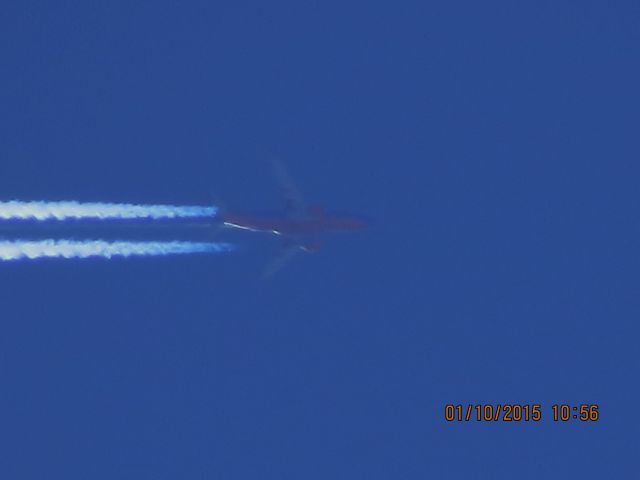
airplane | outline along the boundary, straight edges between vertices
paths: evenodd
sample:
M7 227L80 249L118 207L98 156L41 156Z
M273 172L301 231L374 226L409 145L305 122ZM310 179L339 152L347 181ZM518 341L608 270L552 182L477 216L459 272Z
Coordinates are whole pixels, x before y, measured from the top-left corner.
M362 219L356 217L332 215L326 212L324 208L317 206L308 206L282 163L277 160L272 160L278 184L285 201L285 208L283 216L260 216L238 213L226 212L222 213L222 225L226 227L254 232L264 232L280 236L284 239L281 252L267 268L264 273L265 277L271 276L299 252L318 252L322 246L320 237L326 234L358 231L367 227L367 223Z

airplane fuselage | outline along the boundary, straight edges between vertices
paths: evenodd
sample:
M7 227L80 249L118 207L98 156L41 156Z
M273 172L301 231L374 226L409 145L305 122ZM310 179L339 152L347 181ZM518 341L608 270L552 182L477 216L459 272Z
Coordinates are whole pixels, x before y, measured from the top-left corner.
M308 235L354 231L360 230L366 227L365 222L355 217L321 216L298 219L294 218L280 217L263 217L251 215L235 214L228 214L223 216L223 222L225 226L257 232L265 232L287 236Z

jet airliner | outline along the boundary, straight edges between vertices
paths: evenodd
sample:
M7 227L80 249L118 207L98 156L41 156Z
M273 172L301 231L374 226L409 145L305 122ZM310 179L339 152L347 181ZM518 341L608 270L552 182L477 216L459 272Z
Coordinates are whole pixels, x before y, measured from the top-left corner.
M367 225L365 221L359 218L351 216L340 216L327 213L324 208L316 206L308 206L282 163L274 160L273 163L278 183L285 202L285 210L283 216L260 216L228 212L222 214L222 223L226 227L257 232L265 232L283 237L283 246L280 253L265 272L265 276L270 276L278 270L299 251L316 252L322 247L320 237L330 233L351 232L364 229Z

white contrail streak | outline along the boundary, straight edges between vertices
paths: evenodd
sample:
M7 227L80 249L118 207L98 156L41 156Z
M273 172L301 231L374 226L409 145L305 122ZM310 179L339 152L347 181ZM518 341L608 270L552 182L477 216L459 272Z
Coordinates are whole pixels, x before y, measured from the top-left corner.
M179 254L210 253L221 252L233 250L233 245L226 243L174 241L168 242L142 242L116 241L110 242L99 240L76 241L70 240L49 240L35 241L22 240L10 241L0 241L0 261L5 261L25 259L52 258L79 258L100 257L104 258L138 256L161 256Z
M81 203L74 201L46 202L42 201L31 202L14 201L0 202L0 219L23 219L48 220L53 219L57 220L74 219L139 219L143 218L154 219L188 218L201 217L214 217L219 209L213 206L185 206L163 205L143 205L108 203Z

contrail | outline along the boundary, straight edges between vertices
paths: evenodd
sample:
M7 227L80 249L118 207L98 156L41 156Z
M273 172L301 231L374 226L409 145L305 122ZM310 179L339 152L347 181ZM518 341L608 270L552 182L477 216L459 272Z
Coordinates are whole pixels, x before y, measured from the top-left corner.
M212 217L217 214L217 207L211 206L185 206L163 205L143 205L108 203L82 203L74 201L47 202L41 201L33 202L9 201L0 203L0 219L33 219L38 220L93 219L164 219L181 218Z
M104 258L138 256L161 256L179 254L210 253L233 251L233 245L227 243L178 241L162 242L143 242L88 240L84 241L64 240L53 240L49 239L37 241L19 240L13 241L0 241L0 261L5 261L25 259L52 258L79 258L100 257Z

